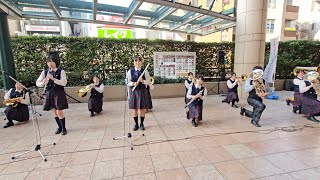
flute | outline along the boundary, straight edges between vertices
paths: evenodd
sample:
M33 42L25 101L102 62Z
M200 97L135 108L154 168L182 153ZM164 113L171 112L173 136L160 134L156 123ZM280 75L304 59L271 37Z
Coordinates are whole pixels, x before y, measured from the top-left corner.
M191 101L186 104L185 107L185 108L189 106L196 98L195 99L191 99ZM203 92L203 90L200 91L200 92L196 94L197 99L198 97L198 96L202 94Z
M140 75L137 81L138 82L140 82L147 69L150 64L149 62L141 75ZM134 91L137 86L134 86L132 90L132 93Z

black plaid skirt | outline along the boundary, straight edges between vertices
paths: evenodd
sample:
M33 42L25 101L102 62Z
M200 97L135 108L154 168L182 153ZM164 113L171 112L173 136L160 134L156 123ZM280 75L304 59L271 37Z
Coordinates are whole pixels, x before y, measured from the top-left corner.
M303 94L296 92L294 94L294 101L292 103L293 106L301 106L302 104L302 100Z
M239 98L237 93L233 92L228 92L226 99L228 103L233 102L231 101L239 102Z
M134 89L136 90L132 92L132 88L130 88L129 93L129 98L130 96L129 103L129 109L147 109L148 107L148 99L147 90L145 88L141 89Z
M192 103L188 106L189 110L189 117L190 119L197 118L200 116L200 112L201 114L201 119L198 120L202 120L202 106L199 105L199 103Z
M148 107L147 109L152 109L153 108L152 99L150 91L150 87L148 85L147 90L147 94L148 104L147 108Z
M320 101L316 100L318 99L309 98L311 97L302 96L301 107L301 112L302 114L313 115L320 113ZM296 99L295 100L296 102Z
M10 106L6 107L5 111L4 112L8 120L15 120L21 122L28 121L29 119L29 110L27 105L24 105L20 104L16 107L12 107Z
M56 90L46 91L46 95L44 101L44 105L43 110L45 111L49 111L53 109L59 110L68 109L68 104L65 91L64 92L64 88L63 90Z
M88 107L89 111L93 111L97 113L100 113L102 110L103 101L102 98L89 98L88 101Z

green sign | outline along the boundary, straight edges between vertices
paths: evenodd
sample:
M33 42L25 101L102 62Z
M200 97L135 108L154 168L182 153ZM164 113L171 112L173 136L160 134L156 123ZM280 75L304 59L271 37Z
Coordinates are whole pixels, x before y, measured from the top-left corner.
M123 39L132 39L133 35L132 34L132 30L120 29L98 29L98 37L104 38L108 38Z

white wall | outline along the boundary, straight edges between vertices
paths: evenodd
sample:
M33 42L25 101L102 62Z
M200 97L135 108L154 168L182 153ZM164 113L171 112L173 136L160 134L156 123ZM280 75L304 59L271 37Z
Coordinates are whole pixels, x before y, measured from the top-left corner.
M266 41L269 42L271 38L281 37L282 27L283 14L284 6L284 0L276 0L276 8L268 8L267 15L267 19L274 19L275 21L274 28L274 32L272 33L266 33Z

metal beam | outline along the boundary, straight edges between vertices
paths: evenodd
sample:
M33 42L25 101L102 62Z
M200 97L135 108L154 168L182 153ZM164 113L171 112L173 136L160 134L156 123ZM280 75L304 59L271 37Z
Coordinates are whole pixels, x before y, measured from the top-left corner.
M99 0L93 0L93 20L96 21L97 9L97 1Z
M152 21L148 24L148 28L150 28L154 26L164 19L166 17L171 14L177 10L176 8L171 8L162 14L157 18Z
M203 14L200 14L196 15L194 17L188 18L181 23L171 28L170 30L173 30L178 28L190 22L202 17L203 16L205 16Z
M159 5L166 6L178 9L195 12L198 13L215 17L226 20L231 21L236 21L236 19L237 18L228 16L209 10L201 9L197 7L191 6L185 4L179 3L174 3L169 1L159 0L138 0L141 1L146 2Z
M61 17L61 12L60 14L59 10L57 10L57 9L53 3L52 0L47 0L48 4L53 12L60 21Z
M0 8L9 15L14 17L18 17L21 18L22 16L21 10L20 12L16 7L14 7L6 2L4 1L0 1Z
M132 17L142 4L144 2L140 1L133 0L129 7L130 11L126 17L123 22L123 25L125 25L129 22Z
M219 23L226 20L223 19L216 19L211 22L203 25L197 28L193 29L187 32L190 33L191 33L199 30L209 26L212 25Z
M217 32L227 29L231 28L236 26L236 23L229 23L229 24L216 29L215 30L206 32L201 35L203 36Z
M61 21L75 22L90 23L91 23L107 25L111 25L122 26L124 25L122 23L112 22L102 21L98 21L94 22L93 20L81 19L67 18L63 17L62 16ZM130 24L128 24L124 26L127 27L132 27L137 28L148 29L164 31L171 31L168 29L159 28L155 27L149 28L146 26ZM42 19L59 20L55 17L37 16L27 15L23 15L23 18L30 19L30 18L37 19ZM186 33L188 32L178 30L174 30L171 32ZM189 33L192 34L197 35L201 35L201 33Z
M215 0L212 0L212 3L210 5L209 10L212 10Z

